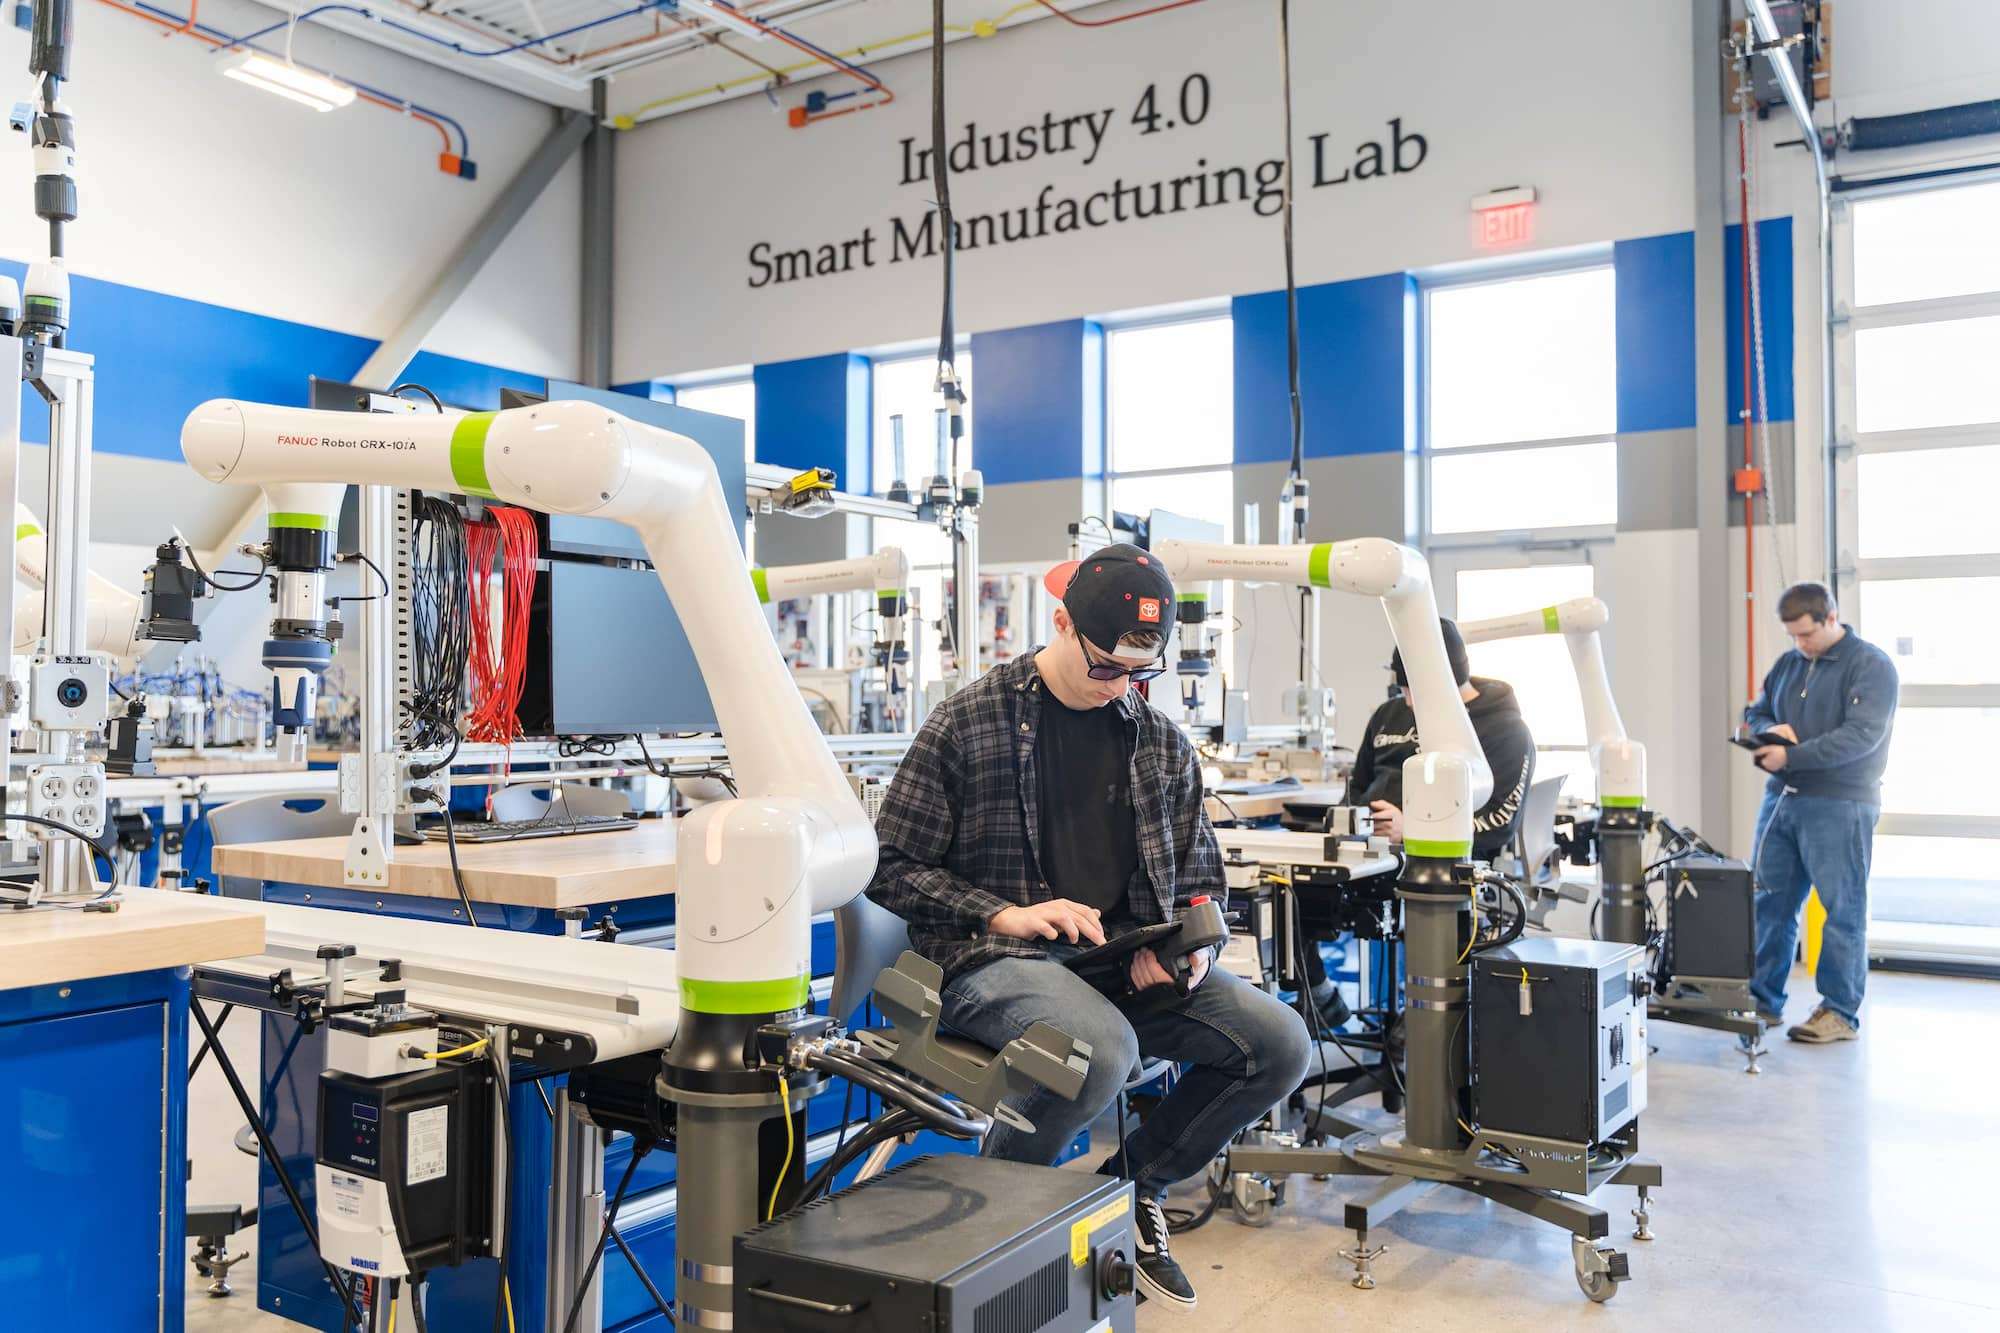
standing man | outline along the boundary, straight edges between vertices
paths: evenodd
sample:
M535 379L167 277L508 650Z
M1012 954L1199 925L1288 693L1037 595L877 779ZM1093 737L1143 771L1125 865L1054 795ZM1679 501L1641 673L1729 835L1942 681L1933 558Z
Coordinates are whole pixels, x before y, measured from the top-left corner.
M1536 750L1512 686L1498 679L1471 677L1468 651L1453 620L1440 618L1440 626L1453 675L1494 780L1492 795L1475 813L1472 858L1489 862L1510 844L1526 794L1533 781ZM1391 670L1400 693L1379 705L1366 725L1347 786L1349 804L1370 806L1376 834L1402 842L1403 764L1420 749L1407 674L1399 650L1391 657ZM1344 999L1326 972L1317 947L1308 950L1307 977L1314 1003L1327 1027L1339 1027L1351 1015Z
M1782 1025L1788 980L1797 944L1800 910L1814 887L1828 914L1815 978L1822 1001L1805 1021L1787 1030L1792 1040L1818 1044L1856 1039L1866 983L1867 891L1874 831L1880 811L1880 790L1898 698L1898 675L1889 656L1839 620L1834 597L1824 584L1806 581L1785 590L1777 612L1795 646L1781 655L1743 717L1749 734L1783 739L1754 750L1753 761L1770 775L1756 825L1753 856L1757 941L1753 994L1767 1026Z
M1194 1309L1195 1289L1171 1256L1161 1200L1170 1184L1201 1171L1238 1132L1299 1086L1308 1061L1308 1039L1297 1013L1227 972L1211 968L1207 951L1189 957L1197 987L1183 1000L1154 1012L1126 1012L1062 965L1082 949L1141 926L1174 920L1197 896L1226 894L1219 849L1206 817L1198 756L1179 728L1128 687L1159 675L1175 606L1173 584L1159 563L1137 547L1120 544L1052 571L1046 583L1058 598L1055 642L994 669L930 714L899 769L877 821L881 861L869 896L908 921L914 948L945 969L943 1020L950 1028L997 1049L1044 1020L1093 1048L1086 1085L1072 1102L1038 1090L1017 1106L1033 1133L996 1124L985 1146L990 1155L1047 1166L1112 1104L1142 1055L1185 1065L1171 1092L1100 1169L1136 1183L1138 1284L1147 1298L1178 1309ZM1135 989L1171 981L1161 960L1141 949L1129 970Z

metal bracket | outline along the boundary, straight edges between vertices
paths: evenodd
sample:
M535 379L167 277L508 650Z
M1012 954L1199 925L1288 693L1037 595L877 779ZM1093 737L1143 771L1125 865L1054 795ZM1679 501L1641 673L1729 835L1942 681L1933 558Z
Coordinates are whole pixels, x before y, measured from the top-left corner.
M1048 1023L1037 1023L984 1062L954 1050L939 1041L943 969L912 951L905 951L893 968L885 969L877 979L873 1001L892 1026L894 1036L878 1031L861 1031L854 1036L873 1053L1023 1132L1033 1132L1033 1125L1004 1103L1040 1086L1065 1099L1074 1099L1081 1091L1090 1066L1091 1048Z

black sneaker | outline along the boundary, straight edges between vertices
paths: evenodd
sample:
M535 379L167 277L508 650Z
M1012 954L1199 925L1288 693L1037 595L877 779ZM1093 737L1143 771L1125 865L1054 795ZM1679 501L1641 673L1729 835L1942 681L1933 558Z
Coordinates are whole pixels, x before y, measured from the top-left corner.
M1142 1196L1136 1200L1135 1234L1138 1290L1144 1298L1175 1310L1192 1311L1196 1306L1196 1293L1182 1269L1170 1256L1168 1224L1160 1200Z
M1315 1001L1315 1005L1324 1028L1329 1031L1338 1031L1353 1015L1340 989L1336 985L1325 1001Z

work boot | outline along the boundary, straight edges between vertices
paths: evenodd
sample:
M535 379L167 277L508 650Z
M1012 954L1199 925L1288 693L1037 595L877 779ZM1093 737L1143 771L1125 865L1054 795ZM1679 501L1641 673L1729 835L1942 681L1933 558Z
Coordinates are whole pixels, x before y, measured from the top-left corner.
M1781 1012L1758 1009L1755 1016L1766 1029L1774 1029L1784 1025L1784 1020Z
M1814 1044L1824 1044L1858 1039L1858 1030L1838 1014L1823 1004L1816 1008L1805 1022L1788 1029L1787 1035L1791 1040Z
M1169 1254L1169 1228L1161 1202L1156 1198L1141 1196L1136 1200L1135 1241L1137 1252L1137 1281L1139 1292L1148 1300L1178 1311L1193 1311L1196 1307L1196 1292L1180 1266Z

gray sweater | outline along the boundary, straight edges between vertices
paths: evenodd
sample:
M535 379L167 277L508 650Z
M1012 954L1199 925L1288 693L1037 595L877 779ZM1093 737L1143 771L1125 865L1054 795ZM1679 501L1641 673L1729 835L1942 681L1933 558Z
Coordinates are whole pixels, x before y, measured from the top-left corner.
M1878 806L1900 688L1897 672L1890 657L1843 623L1846 633L1831 649L1812 660L1794 648L1785 652L1769 671L1759 697L1745 709L1744 719L1754 733L1767 731L1780 723L1790 724L1801 740L1790 748L1787 766L1770 777L1768 790L1791 787L1798 795L1832 797Z

